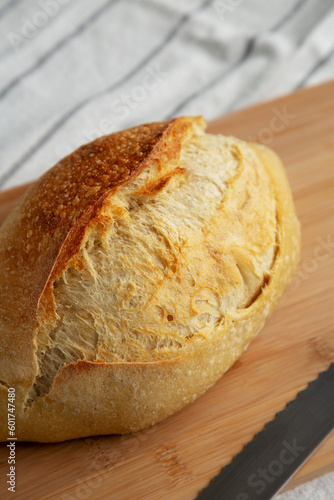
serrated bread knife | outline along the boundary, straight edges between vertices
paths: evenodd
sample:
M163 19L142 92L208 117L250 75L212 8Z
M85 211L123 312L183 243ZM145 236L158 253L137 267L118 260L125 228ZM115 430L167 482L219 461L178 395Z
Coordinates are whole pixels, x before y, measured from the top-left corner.
M327 371L322 372L318 378L311 382L307 388L299 393L296 399L292 400L285 409L278 413L275 419L269 422L264 429L255 436L254 440L247 444L231 463L226 466L197 497L200 500L268 500L273 498L334 429L334 362Z

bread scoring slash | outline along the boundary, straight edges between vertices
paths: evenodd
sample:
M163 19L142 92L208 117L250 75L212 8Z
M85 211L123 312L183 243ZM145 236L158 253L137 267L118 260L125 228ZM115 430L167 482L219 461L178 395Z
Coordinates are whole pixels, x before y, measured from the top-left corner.
M275 153L263 146L243 142L235 138L205 134L205 123L202 117L182 117L170 121L147 124L100 138L80 148L62 160L32 185L0 228L0 348L1 440L7 440L7 391L10 386L16 390L16 436L19 440L52 442L93 435L133 432L155 424L191 402L211 387L238 358L259 331L289 282L299 258L300 241L299 226L284 168Z

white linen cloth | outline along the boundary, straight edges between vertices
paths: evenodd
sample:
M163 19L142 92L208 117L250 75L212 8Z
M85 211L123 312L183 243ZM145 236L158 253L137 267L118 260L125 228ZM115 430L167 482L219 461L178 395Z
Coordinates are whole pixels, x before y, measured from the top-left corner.
M208 120L242 107L303 87L334 78L334 0L149 0L0 0L0 190L33 180L76 147L101 135L147 121L163 120L175 115L188 114L203 114ZM334 473L322 478L281 496L281 500L304 499L334 499Z

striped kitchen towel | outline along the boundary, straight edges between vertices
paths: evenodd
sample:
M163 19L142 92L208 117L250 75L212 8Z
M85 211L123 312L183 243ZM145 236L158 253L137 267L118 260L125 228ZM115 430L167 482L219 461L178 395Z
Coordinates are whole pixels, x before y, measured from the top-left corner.
M147 121L163 120L179 114L203 114L208 119L277 95L331 78L334 74L334 0L271 0L186 0L97 0L93 2L74 0L2 0L0 11L0 189L32 180L79 145L107 133Z

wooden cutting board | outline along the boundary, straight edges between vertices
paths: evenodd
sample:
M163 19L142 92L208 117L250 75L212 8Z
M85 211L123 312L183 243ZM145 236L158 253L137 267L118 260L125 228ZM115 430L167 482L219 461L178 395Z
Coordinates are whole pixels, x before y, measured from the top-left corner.
M185 409L149 430L126 436L97 437L56 444L35 444L17 443L17 486L16 499L48 499L179 500L191 500L243 447L291 399L334 360L334 81L309 89L226 116L212 122L209 127L210 132L228 134L265 143L277 151L285 164L292 188L299 217L302 223L302 256L300 265L292 284L263 330L247 351L228 373L203 396ZM292 487L334 469L334 436L331 436L320 448L287 486ZM26 188L22 187L0 194L0 222ZM7 448L1 447L0 498L12 498L6 491Z

